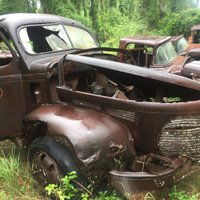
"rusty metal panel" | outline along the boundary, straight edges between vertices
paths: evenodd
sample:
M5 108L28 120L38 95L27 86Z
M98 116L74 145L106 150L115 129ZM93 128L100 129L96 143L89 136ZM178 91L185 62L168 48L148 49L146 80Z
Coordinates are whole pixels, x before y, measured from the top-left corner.
M186 56L177 56L173 63L168 67L167 66L167 71L171 72L169 73L177 74L181 74L181 72L183 69L184 65L188 59L188 57Z

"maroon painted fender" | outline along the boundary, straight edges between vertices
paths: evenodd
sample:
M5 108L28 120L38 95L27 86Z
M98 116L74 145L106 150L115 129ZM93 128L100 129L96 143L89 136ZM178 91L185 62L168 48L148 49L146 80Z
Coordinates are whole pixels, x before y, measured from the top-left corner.
M69 105L55 104L53 105L44 105L38 108L26 116L25 121L33 121L38 120L47 123L49 135L61 135L66 136L71 143L78 158L86 165L87 165L100 159L109 159L117 156L122 155L130 159L131 155L135 155L134 144L133 139L130 134L128 128L118 121L113 118L109 116L94 110L90 109L76 107Z

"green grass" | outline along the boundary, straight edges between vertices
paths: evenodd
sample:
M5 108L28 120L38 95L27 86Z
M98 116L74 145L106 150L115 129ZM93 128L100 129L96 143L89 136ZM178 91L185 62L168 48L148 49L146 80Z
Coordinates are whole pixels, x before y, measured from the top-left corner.
M18 149L10 142L5 141L7 142L1 142L0 145L0 183L1 181L0 188L0 200L43 200L48 199L40 194L40 189L32 178L30 172L30 170L23 158L21 152L20 154L20 149Z
M10 142L6 141L4 142L0 142L0 182L1 180L0 189L0 200L48 200L48 197L41 194L41 189L33 179L30 173L30 170L22 153L20 149L15 146ZM177 184L170 189L159 192L150 192L142 194L142 197L136 198L130 195L128 200L133 200L137 199L142 200L200 200L200 172L197 172L192 175L182 180ZM104 191L100 191L98 198L95 198L95 200L99 200L107 198L107 200L114 200L119 198L115 196L110 196Z

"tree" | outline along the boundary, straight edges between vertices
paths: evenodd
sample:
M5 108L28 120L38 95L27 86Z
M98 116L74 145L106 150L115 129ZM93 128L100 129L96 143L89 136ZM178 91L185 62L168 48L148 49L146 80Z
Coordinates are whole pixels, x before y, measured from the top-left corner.
M26 0L1 0L0 3L0 13L3 14L13 13L20 12L34 12L36 11L36 7L35 4L32 3L32 1Z

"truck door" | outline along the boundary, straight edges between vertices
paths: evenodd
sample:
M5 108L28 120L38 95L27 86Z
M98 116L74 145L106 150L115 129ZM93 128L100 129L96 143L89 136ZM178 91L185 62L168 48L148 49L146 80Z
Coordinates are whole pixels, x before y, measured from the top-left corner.
M18 57L16 52L12 46L12 44L9 39L6 38L0 30L0 138L7 138L13 136L19 135L22 125L22 120L24 113L24 99L23 94L22 77L21 70L18 63Z

